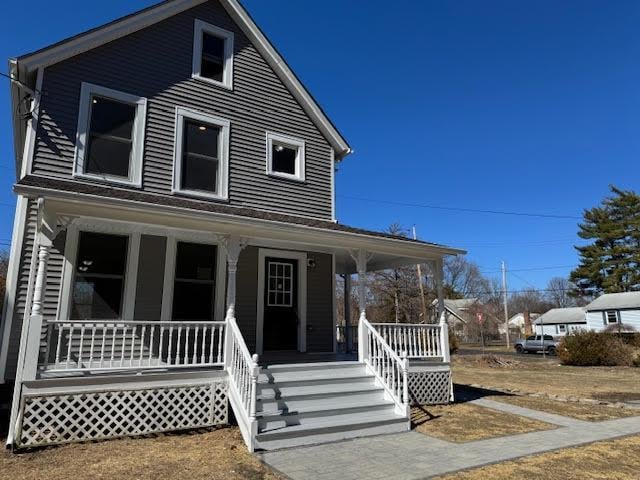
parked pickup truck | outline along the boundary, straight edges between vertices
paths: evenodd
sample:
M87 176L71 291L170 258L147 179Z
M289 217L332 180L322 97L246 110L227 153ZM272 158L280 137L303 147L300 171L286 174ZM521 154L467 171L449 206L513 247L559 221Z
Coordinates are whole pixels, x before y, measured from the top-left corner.
M550 335L532 335L522 339L518 340L514 345L515 350L519 353L524 353L545 351L551 355L555 355L557 350L558 342Z

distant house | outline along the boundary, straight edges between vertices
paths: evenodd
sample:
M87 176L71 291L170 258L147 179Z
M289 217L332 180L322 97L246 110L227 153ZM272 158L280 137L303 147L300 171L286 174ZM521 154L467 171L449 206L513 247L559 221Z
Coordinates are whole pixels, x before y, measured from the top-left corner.
M640 292L627 292L625 293L619 293L605 294L599 297L585 307L586 313L586 320L587 326L590 330L601 331L611 326L618 325L623 325L640 332Z
M480 301L476 298L465 298L461 299L444 299L445 314L445 318L448 325L453 329L457 336L464 337L466 333L466 328L473 319L475 310L474 308ZM437 298L432 304L432 308L437 307Z
M581 329L587 329L587 322L585 316L585 309L581 307L570 307L568 308L555 308L550 310L536 319L532 322L534 326L536 334L542 334L556 336L563 336L570 332Z
M509 329L512 331L519 330L523 334L527 334L526 329L526 321L525 319L527 312L522 312L514 315L508 320ZM529 313L529 320L532 322L541 315L538 313ZM505 330L504 324L500 324L498 328L499 333L504 336Z

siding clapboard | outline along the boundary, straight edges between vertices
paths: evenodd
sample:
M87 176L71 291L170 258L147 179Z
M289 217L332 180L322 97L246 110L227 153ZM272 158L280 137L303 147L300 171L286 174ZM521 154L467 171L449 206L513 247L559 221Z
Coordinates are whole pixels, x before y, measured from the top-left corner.
M640 309L626 309L624 310L619 310L620 322L625 325L633 328L640 333ZM586 313L587 321L587 325L590 330L599 331L603 330L608 326L617 324L605 324L604 311L589 311Z
M331 147L284 85L220 4L212 0L144 29L46 68L43 79L43 92L32 173L65 178L72 176L81 82L88 82L148 98L143 170L143 190L154 193L171 194L176 106L192 108L227 119L231 122L230 147L229 204L332 220L331 203ZM234 32L234 87L231 91L191 78L193 31L195 18ZM291 135L303 139L306 144L306 181L302 183L266 175L266 131Z

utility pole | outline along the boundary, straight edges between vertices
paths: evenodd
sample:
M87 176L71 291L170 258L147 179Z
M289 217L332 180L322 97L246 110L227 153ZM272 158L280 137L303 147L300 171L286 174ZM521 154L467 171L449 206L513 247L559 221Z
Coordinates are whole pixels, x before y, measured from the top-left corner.
M507 348L510 348L510 336L508 318L507 292L506 271L506 266L504 260L501 264L502 276L503 302L505 322L506 340L506 344Z
M419 262L416 266L417 270L418 281L420 290L422 310L422 316L423 314L422 322L427 323L427 309L425 297L424 286L423 287L421 268ZM413 227L413 239L417 241L417 235L415 225Z

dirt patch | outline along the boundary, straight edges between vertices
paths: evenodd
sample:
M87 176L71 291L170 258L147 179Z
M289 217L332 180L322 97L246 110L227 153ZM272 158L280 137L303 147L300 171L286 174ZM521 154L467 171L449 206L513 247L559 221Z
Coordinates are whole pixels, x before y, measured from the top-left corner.
M494 354L486 354L476 358L476 364L481 367L498 368L517 368L522 365L520 361L510 358L502 357L498 355Z
M524 479L565 480L570 479L593 480L599 479L637 480L640 469L640 435L621 439L595 443L587 446L571 448L502 463L445 476L436 477L441 480L503 480Z
M458 443L529 432L557 428L553 425L523 417L493 410L470 404L453 404L451 405L420 407L412 409L412 422L418 432L441 439Z
M20 454L13 454L7 451L0 452L0 471L3 477L15 480L29 480L40 478L51 480L82 480L123 479L157 480L175 478L218 480L231 479L256 480L278 480L282 478L263 464L247 451L237 428L221 428L213 430L159 436L147 438L126 439L51 447Z
M478 361L479 356L454 356L452 369L454 382L466 385L477 385L492 389L516 391L531 393L542 393L555 395L616 401L615 393L623 392L628 396L636 395L640 398L640 368L626 367L577 367L560 365L556 358L544 360L537 358L533 361L527 361L527 354L517 358L518 364L499 368L493 368Z
M497 396L486 398L522 407L565 416L581 420L596 422L632 416L640 416L640 409L614 407L606 405L589 404L567 401L561 401L550 399L546 397L522 396Z
M626 392L613 391L609 392L594 393L593 398L600 400L611 402L622 402L620 403L635 401L640 401L640 392Z

